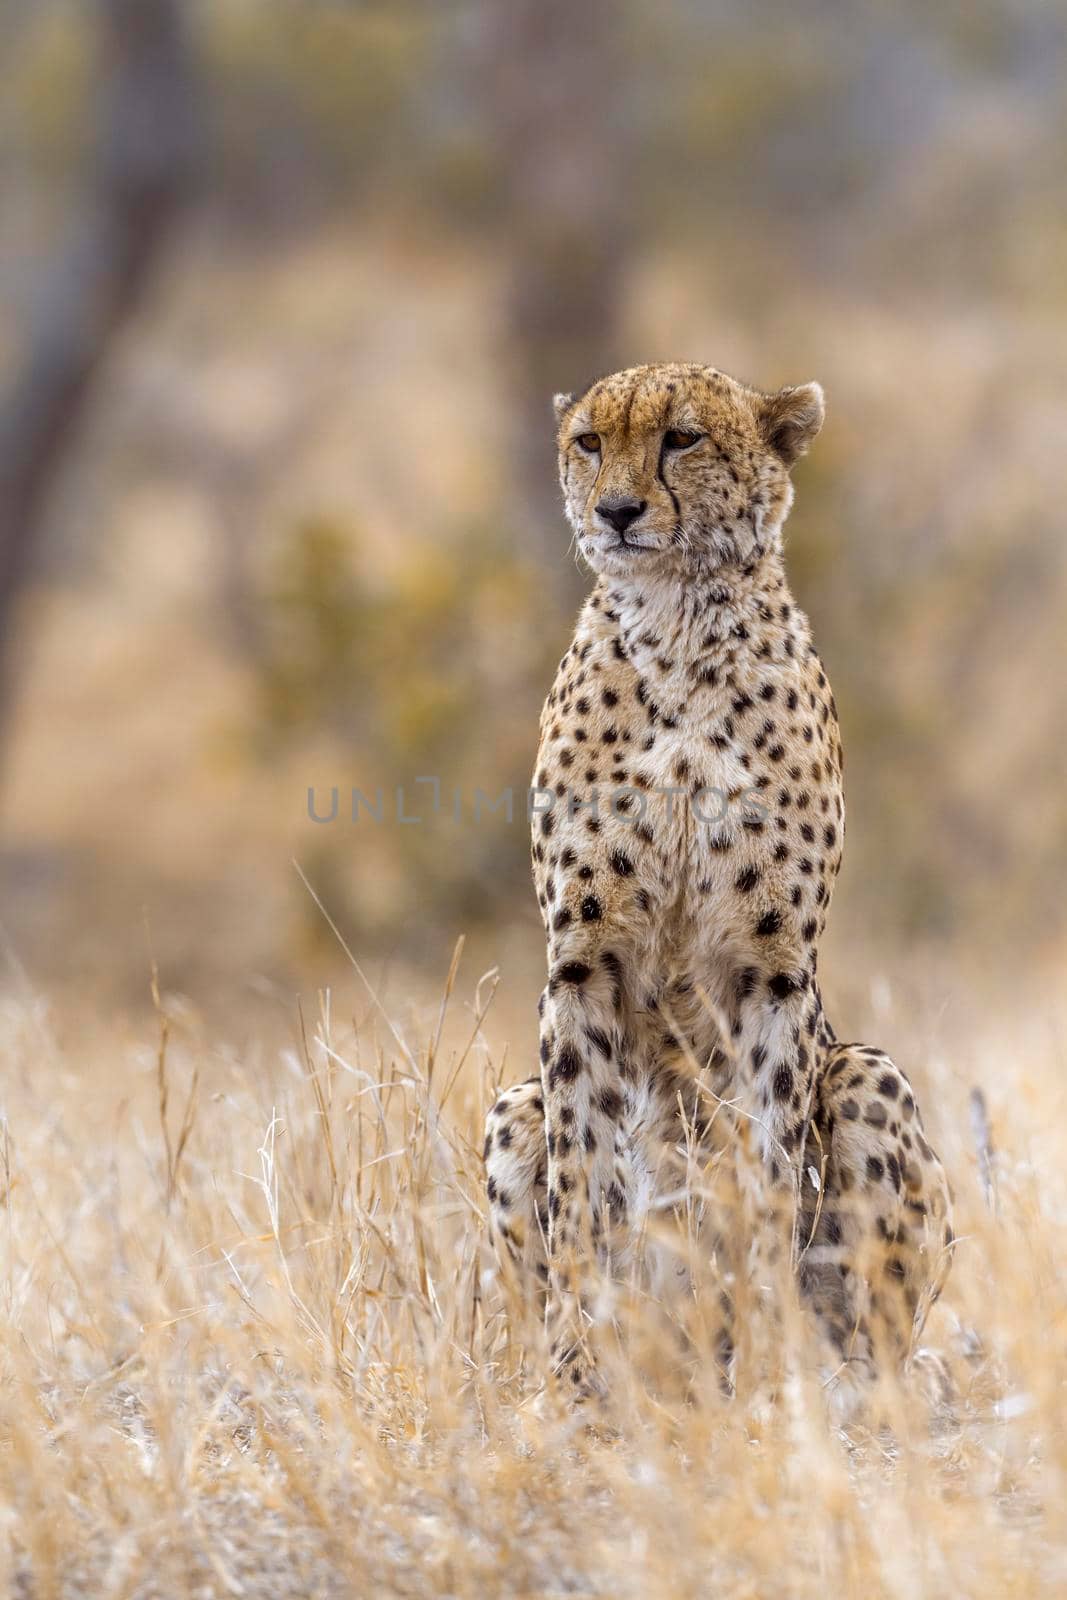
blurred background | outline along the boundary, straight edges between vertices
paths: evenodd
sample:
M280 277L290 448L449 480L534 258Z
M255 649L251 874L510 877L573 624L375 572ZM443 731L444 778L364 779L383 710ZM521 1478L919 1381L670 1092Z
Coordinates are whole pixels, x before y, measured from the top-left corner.
M0 0L0 625L5 653L0 725L0 981L112 1011L147 1002L150 964L201 1005L249 1003L327 982L345 960L295 861L376 983L438 982L459 933L469 938L474 975L496 963L525 1008L544 958L520 803L535 752L538 711L584 588L559 507L549 397L617 366L663 358L706 360L764 388L817 377L828 391L828 425L798 477L788 562L837 692L846 749L850 836L827 951L830 992L885 970L954 971L984 996L1060 972L1064 945L1067 364L1067 21L1060 0L877 0L849 12L828 0L656 0L655 6L596 0ZM398 821L394 789L405 785L408 813L430 809L419 775L441 778L443 814L414 827ZM516 815L473 818L474 790L516 789ZM386 790L383 822L350 821L351 788Z

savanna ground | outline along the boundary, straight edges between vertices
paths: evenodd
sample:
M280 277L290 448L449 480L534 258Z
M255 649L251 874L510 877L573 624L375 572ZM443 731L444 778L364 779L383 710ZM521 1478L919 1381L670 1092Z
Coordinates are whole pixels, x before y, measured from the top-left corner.
M749 1348L778 1360L774 1395L753 1383L724 1398L710 1363L683 1399L674 1356L656 1362L652 1310L622 1305L641 1367L615 1354L613 1421L596 1429L539 1390L535 1363L509 1334L485 1236L480 1124L497 1082L528 1071L516 1052L532 1041L532 1022L511 1025L506 986L458 961L432 1001L403 1004L360 969L286 1017L273 1001L235 1036L158 988L151 1021L124 1028L53 1017L27 985L3 1007L3 1051L9 1065L0 1148L2 1592L23 1596L617 1595L622 1596L1017 1596L1059 1593L1067 1582L1064 1243L1064 1015L978 1012L974 998L916 970L853 996L853 1021L891 1045L914 1078L956 1190L959 1240L950 1286L929 1320L913 1381L884 1387L869 1421L834 1427L818 1384L791 1352L804 1342L795 1322L776 1353L750 1328ZM986 1093L989 1129L976 1128L968 1103L974 1085Z

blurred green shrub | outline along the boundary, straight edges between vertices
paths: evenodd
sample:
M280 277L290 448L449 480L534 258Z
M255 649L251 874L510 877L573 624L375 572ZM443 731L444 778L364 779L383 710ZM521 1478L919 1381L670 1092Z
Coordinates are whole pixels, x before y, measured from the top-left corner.
M263 593L263 648L258 664L253 751L263 762L314 750L315 771L307 780L341 788L338 821L313 841L334 882L345 880L358 923L382 934L417 914L429 948L443 926L452 929L495 918L526 879L527 838L523 807L536 740L537 708L544 688L544 639L530 630L545 615L532 598L530 573L506 557L491 537L475 531L444 544L412 540L384 575L381 562L371 562L362 529L321 515L299 521L281 543ZM351 788L385 792L384 823L350 822ZM475 790L495 796L508 786L516 792L513 820L491 813L473 818ZM413 783L421 775L440 778L441 812L431 818L429 788ZM405 788L405 809L426 819L417 827L397 822L396 787ZM333 767L322 776L324 748ZM460 796L459 816L452 815L456 790Z

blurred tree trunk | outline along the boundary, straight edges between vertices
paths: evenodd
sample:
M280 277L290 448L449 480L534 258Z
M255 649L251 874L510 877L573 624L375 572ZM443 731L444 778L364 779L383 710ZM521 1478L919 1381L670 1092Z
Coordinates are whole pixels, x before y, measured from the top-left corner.
M501 169L502 223L510 259L508 359L515 398L514 482L509 488L507 513L528 555L537 562L561 604L571 604L587 585L568 550L570 534L561 511L551 399L555 392L577 389L624 361L619 349L619 325L630 227L630 148L634 121L633 76L620 34L620 8L609 0L510 0L506 6L489 5L484 13L487 98Z
M197 149L197 108L180 0L97 0L100 45L98 139L84 211L61 258L45 263L22 368L0 406L0 684L0 719L7 708L11 670L10 636L15 603L30 567L49 492L70 446L102 359L138 302L169 224L189 184Z

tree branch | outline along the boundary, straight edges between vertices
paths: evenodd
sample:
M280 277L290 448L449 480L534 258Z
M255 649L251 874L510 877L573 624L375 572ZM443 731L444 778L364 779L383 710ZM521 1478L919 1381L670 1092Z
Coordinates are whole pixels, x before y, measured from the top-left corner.
M9 658L9 637L13 608L29 569L48 495L62 465L99 370L118 330L137 306L169 224L190 186L198 149L197 98L179 0L100 0L100 107L96 157L88 194L65 254L45 272L34 312L25 361L0 409L0 650ZM0 714L4 708L11 659L5 659L0 687Z

